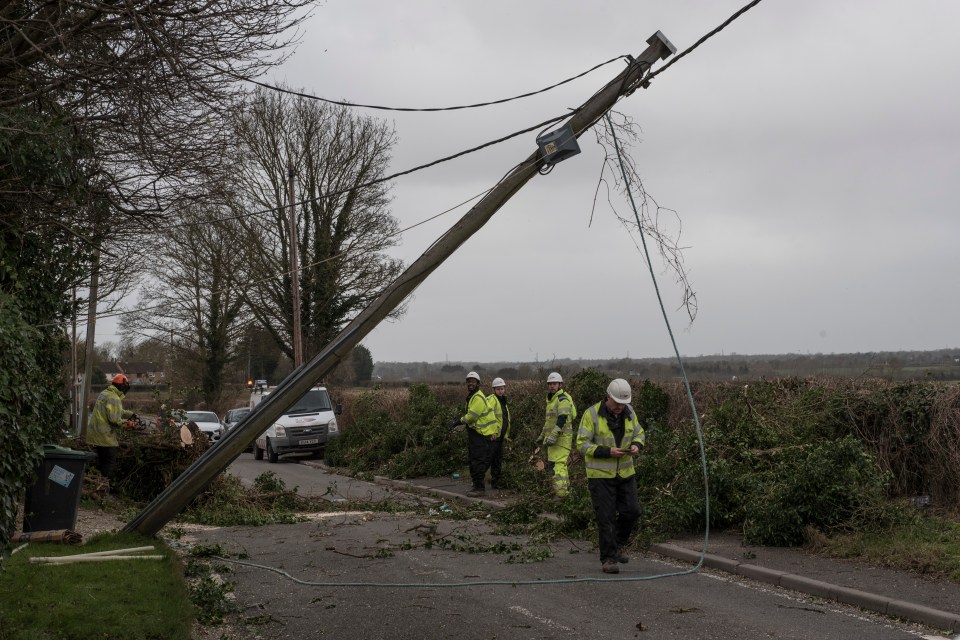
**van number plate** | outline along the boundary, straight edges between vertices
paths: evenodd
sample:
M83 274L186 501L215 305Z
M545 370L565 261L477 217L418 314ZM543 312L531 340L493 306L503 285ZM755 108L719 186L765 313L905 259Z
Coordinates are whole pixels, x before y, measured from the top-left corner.
M315 439L308 439L300 440L299 444L302 445L310 445L319 443L319 439L313 438Z

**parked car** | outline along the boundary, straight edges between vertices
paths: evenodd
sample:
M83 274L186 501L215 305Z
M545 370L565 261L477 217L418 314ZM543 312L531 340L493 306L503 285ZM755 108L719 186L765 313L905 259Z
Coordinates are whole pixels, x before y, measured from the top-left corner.
M220 419L216 413L209 411L187 411L185 421L195 423L200 431L206 434L211 443L218 441L224 431Z
M252 411L249 407L241 407L239 408L234 408L227 411L223 420L223 433L225 434L232 429ZM253 451L253 445L252 443L244 450L249 451Z
M250 413L251 409L248 407L242 407L238 408L234 408L227 411L223 420L224 432L231 430L235 426Z

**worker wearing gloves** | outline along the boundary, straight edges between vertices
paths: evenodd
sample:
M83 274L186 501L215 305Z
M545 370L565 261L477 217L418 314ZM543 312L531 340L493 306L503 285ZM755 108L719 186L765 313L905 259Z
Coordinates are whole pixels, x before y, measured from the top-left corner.
M619 574L619 563L627 563L629 559L623 551L634 529L640 513L634 464L634 459L645 442L645 433L634 410L630 407L631 391L629 383L623 379L615 379L607 386L607 399L590 407L584 412L577 435L577 445L584 458L589 489L598 525L602 572Z
M563 388L563 380L559 373L553 372L548 375L547 382L548 391L546 398L545 422L540 439L540 444L546 451L548 473L552 476L554 491L558 497L565 497L569 492L569 481L568 460L573 442L573 422L578 414L572 398Z
M485 476L491 462L492 446L497 438L498 428L491 409L484 394L480 388L480 376L472 371L466 375L467 397L465 414L460 417L452 419L448 425L452 429L462 424L467 425L469 465L473 487L466 495L472 497L479 497L485 495Z
M510 413L508 399L505 393L506 388L505 381L498 376L492 382L493 393L487 396L488 404L493 412L493 417L497 424L497 437L492 446L490 470L491 474L491 488L495 490L499 489L502 470L504 443L510 439Z
M98 457L97 465L101 475L111 481L116 461L116 452L119 445L116 434L123 426L123 420L135 417L134 412L122 409L122 401L131 386L126 374L117 374L106 389L100 393L89 419L86 434L86 443L94 447Z

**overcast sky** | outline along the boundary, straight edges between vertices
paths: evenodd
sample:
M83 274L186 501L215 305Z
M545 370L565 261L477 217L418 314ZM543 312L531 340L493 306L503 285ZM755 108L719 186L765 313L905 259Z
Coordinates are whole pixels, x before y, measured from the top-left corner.
M847 352L956 347L960 300L951 287L960 267L958 202L960 198L960 3L943 0L885 1L765 0L616 108L642 127L642 143L631 151L648 192L681 218L685 263L700 309L692 325L680 309L682 290L658 260L654 266L682 355ZM672 348L642 256L605 201L590 215L603 158L592 134L581 136L582 154L535 178L418 289L402 320L378 327L365 341L377 361L481 361L671 355ZM547 86L621 54L639 54L649 36L660 29L681 52L745 4L744 0L547 1L331 0L317 7L294 57L271 77L323 97L397 106L444 106L502 98ZM507 105L438 114L389 114L399 137L391 169L404 170L540 122L580 104L623 68L616 62L560 89ZM535 132L504 144L395 181L393 211L403 228L484 191L535 148ZM409 264L463 214L466 207L406 234L392 253Z
M960 198L960 3L947 0L765 0L617 107L642 128L642 142L631 151L647 192L680 217L686 269L700 309L692 325L680 308L682 291L658 259L653 263L681 355L830 353L956 348L960 298L952 289L960 267L958 202ZM417 290L403 319L380 326L364 340L377 361L527 361L560 358L662 357L673 352L642 254L603 198L591 213L602 164L602 152L589 132L580 138L582 153L531 181ZM267 78L327 98L406 107L444 106L498 99L545 87L621 54L639 54L651 34L660 29L681 52L744 5L747 0L522 0L451 1L447 0L330 0L318 4L291 59ZM579 105L623 68L618 61L560 89L509 104L445 113L387 114L398 136L391 171L405 170L535 124ZM535 132L394 182L392 212L405 228L484 191L535 149ZM463 208L405 234L391 254L410 264L468 209Z

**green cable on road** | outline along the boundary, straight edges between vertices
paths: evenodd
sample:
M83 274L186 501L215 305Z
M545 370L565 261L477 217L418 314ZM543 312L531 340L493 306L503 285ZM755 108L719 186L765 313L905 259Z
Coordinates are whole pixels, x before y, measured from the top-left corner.
M629 582L647 581L662 578L687 575L696 571L699 566L686 571L625 578L576 578L521 580L481 580L465 582L433 583L392 583L370 582L334 582L302 580L281 569L245 561L215 556L210 556L214 559L240 565L271 571L287 578L296 583L304 586L321 587L366 587L389 588L455 588L479 586L510 586L561 585L565 584L586 583Z

